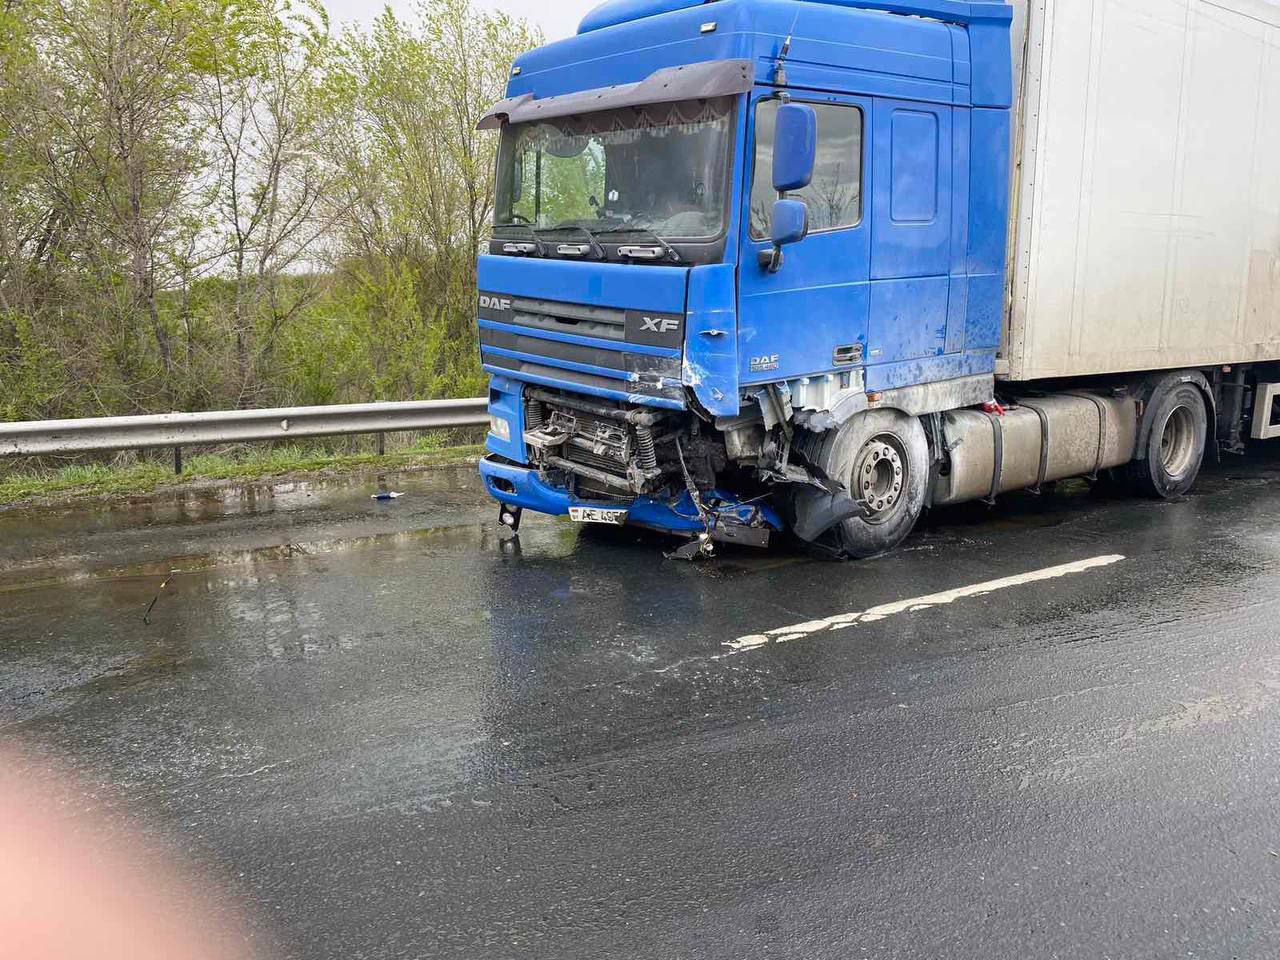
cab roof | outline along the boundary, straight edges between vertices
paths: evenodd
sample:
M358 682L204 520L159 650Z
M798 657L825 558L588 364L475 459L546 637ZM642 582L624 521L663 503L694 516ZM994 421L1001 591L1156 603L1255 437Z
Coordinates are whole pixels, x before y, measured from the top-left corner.
M986 8L1007 6L998 2L965 2L961 0L891 0L887 2L872 0L792 0L792 2L822 3L831 5L903 13L965 25L975 18L992 15ZM579 28L581 34L674 11L713 4L716 0L608 0L586 15Z
M515 62L507 96L539 99L642 82L659 70L707 61L744 60L752 63L757 84L771 84L783 38L793 37L787 65L788 87L962 105L1007 107L1011 105L1010 6L1003 3L964 3L957 0L740 0L610 0L585 17L578 35L526 53Z

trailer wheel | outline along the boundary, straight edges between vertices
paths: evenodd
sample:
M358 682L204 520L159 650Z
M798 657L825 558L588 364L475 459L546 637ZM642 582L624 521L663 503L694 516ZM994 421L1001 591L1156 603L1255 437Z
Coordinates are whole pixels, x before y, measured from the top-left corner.
M827 534L836 553L851 559L869 558L897 547L911 532L923 512L930 467L928 441L920 419L896 410L878 410L861 413L824 438L815 455L816 462L828 475L846 485L853 498L866 503L866 514L840 522Z
M1141 494L1159 499L1172 499L1183 495L1190 490L1199 474L1205 454L1208 432L1208 413L1203 394L1195 384L1184 382L1157 396L1150 414L1151 429L1144 450L1139 451L1141 458L1132 462L1128 468L1130 480Z

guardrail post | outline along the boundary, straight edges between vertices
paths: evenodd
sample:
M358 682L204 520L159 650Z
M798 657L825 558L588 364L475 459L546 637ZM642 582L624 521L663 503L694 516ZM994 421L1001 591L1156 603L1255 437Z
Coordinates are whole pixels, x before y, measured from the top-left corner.
M384 457L386 452L385 444L386 436L382 431L377 434L376 450L378 458Z
M184 468L183 461L183 451L181 446L176 446L173 448L174 458L174 471L176 476L181 476Z

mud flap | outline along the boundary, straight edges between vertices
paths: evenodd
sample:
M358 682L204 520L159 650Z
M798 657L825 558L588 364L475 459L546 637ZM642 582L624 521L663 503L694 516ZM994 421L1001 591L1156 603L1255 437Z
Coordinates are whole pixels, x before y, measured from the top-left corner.
M794 516L793 533L804 542L813 543L838 524L863 513L862 504L843 491L832 492L806 487L794 491L792 495Z

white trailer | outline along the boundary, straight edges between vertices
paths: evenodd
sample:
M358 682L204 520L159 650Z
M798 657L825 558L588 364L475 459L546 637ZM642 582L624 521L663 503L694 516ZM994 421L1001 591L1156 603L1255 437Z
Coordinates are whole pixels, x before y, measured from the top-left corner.
M1010 380L1022 381L1180 368L1204 368L1280 359L1280 3L1272 0L1016 0L1014 43L1016 98L1010 274L1005 339L997 373Z
M1006 417L959 409L943 415L950 461L935 483L933 502L953 503L1041 484L1047 479L1112 469L1125 471L1141 490L1166 498L1187 492L1206 453L1242 449L1246 431L1258 440L1280 437L1280 226L1280 0L1015 0L1013 38L1015 109L1007 309L997 375L1011 404Z

